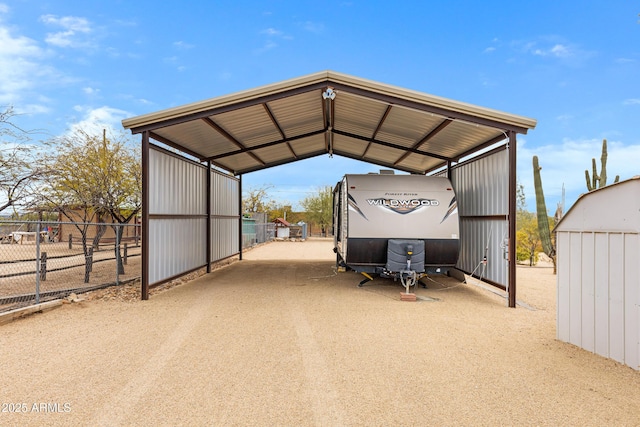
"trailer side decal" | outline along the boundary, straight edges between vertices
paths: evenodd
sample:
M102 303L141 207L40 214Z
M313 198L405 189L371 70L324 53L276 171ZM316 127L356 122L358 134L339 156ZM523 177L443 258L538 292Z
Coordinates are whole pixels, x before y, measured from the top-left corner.
M434 206L438 206L440 201L433 199L416 198L407 200L380 198L366 200L372 206L379 206L390 210L396 213L404 215L415 211L423 207Z
M356 201L351 194L348 194L348 206L361 215L364 219L368 221L368 219L358 206Z
M449 207L446 214L443 219L442 218L441 224L450 216L456 214L457 214L457 202L455 197L453 197L449 205Z

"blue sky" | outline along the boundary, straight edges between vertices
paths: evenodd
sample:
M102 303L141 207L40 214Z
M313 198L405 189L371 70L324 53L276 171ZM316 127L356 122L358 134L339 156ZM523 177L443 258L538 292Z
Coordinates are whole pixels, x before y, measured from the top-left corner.
M122 119L325 70L330 70L537 119L538 126L518 139L518 180L524 185L529 210L535 209L531 156L539 155L547 206L552 214L565 186L567 209L586 188L583 171L590 168L592 156L599 160L602 138L609 140L608 174L626 179L640 174L640 3L626 0L594 1L461 1L441 2L321 1L134 1L0 0L0 106L12 105L20 114L15 120L22 128L43 130L38 138L46 139L78 126L88 129L108 126L119 132ZM334 185L343 174L374 171L380 168L341 158L321 157L244 176L244 188L272 185L272 197L294 204L321 186Z

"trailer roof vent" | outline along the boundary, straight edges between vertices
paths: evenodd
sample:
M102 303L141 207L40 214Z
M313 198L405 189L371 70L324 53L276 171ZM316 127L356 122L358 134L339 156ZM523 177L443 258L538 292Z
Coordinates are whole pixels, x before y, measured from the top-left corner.
M379 175L393 175L396 173L393 170L381 169L379 173L381 174Z

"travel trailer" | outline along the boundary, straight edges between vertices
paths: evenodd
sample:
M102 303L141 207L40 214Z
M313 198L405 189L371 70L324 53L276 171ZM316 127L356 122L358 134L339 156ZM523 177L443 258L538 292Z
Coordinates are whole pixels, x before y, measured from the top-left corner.
M362 273L366 278L360 285L372 279L371 274L401 280L407 291L422 277L429 273L445 273L457 263L459 251L459 220L455 192L448 178L419 175L398 175L387 173L362 175L348 174L336 185L333 196L334 212L333 218L334 246L338 267Z

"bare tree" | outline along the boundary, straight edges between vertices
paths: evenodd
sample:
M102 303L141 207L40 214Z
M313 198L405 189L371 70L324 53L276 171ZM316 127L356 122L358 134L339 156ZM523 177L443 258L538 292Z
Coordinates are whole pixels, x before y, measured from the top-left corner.
M10 105L0 112L0 213L8 208L26 208L32 200L34 185L43 178L45 171L41 164L41 159L36 145L30 144L30 132L23 130L14 123L15 111Z
M244 191L244 195L242 201L243 212L247 213L262 212L269 212L275 209L277 204L274 200L270 198L268 191L274 186L270 185L264 185L261 187L257 187L249 188Z

